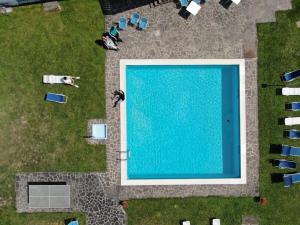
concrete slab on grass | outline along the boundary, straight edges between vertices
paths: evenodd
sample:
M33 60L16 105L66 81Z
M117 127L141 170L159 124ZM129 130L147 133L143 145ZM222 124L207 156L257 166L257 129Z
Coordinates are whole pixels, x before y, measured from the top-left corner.
M61 11L61 7L59 3L57 2L59 1L51 1L53 2L49 2L43 3L43 8L45 12L52 12Z

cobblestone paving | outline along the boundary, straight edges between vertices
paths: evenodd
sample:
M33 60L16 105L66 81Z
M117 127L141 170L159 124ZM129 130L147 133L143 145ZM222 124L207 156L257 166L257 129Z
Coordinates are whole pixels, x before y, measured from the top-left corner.
M18 212L31 212L44 211L48 212L75 211L85 212L87 216L87 224L92 225L121 225L126 224L127 219L126 215L115 196L118 196L110 190L109 181L105 173L25 173L16 175L16 206ZM28 205L28 182L66 182L71 187L71 209L30 209Z

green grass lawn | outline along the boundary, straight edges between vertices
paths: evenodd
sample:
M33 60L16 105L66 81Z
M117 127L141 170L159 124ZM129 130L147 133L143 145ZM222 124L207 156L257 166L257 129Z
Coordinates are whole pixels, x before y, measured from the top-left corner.
M73 171L80 172L105 170L106 163L105 146L89 146L84 138L87 133L87 120L93 118L105 118L104 50L95 44L95 40L100 38L104 28L104 20L98 0L82 1L78 0L60 1L63 11L60 13L43 13L41 4L16 8L12 14L7 16L0 16L0 106L0 224L7 225L31 224L29 225L58 224L69 214L16 214L14 207L14 195L15 173L20 172L49 171ZM78 89L70 86L42 84L42 74L63 74L81 76ZM46 92L62 93L68 96L68 103L64 105L44 101L44 96Z
M262 88L262 84L282 85L280 79L280 75L285 71L300 68L300 29L296 28L296 21L300 20L300 0L294 0L294 10L286 12L278 12L278 23L258 24L259 40L259 111L260 133L260 191L261 195L267 197L269 202L268 206L261 206L256 203L253 198L227 198L217 197L199 198L134 200L130 201L128 210L129 224L134 225L172 225L179 224L179 220L185 218L189 219L193 225L208 225L210 217L218 217L222 219L222 225L237 225L241 224L242 215L255 215L259 217L262 225L293 225L300 224L300 218L298 214L300 209L300 185L296 185L290 188L284 188L282 183L271 183L270 175L273 173L281 173L286 172L273 167L269 162L270 159L283 158L278 154L270 154L270 144L292 144L300 147L300 141L289 141L283 137L284 126L278 124L278 119L288 116L300 116L300 113L285 112L285 102L292 101L300 101L300 97L285 97L276 95L276 89L281 87L272 87ZM294 160L298 163L297 171L300 171L300 159L293 157L287 158ZM300 82L299 80L291 85L300 87Z
M105 118L104 77L104 51L94 43L100 36L104 29L103 17L97 0L82 1L78 0L61 1L62 13L43 13L40 5L17 8L12 15L0 17L0 126L0 225L63 225L63 219L74 216L79 217L82 225L84 223L84 215L75 213L50 213L16 214L14 206L14 178L16 172L47 171L97 171L105 169L105 148L101 146L88 146L84 138L88 118ZM294 10L278 13L278 23L258 24L259 38L259 109L260 131L260 195L267 197L269 202L268 206L260 206L251 198L224 198L220 197L164 199L131 200L127 211L130 225L174 225L184 218L190 219L193 225L208 225L210 217L218 217L222 219L222 225L236 225L241 224L242 215L255 215L259 217L262 225L293 225L300 224L300 219L297 214L300 209L300 184L285 189L281 183L271 184L270 173L286 172L275 168L269 163L270 159L281 158L280 154L270 154L270 145L282 143L300 145L300 141L290 141L282 137L284 126L278 124L278 118L299 114L284 111L284 103L293 100L300 101L300 97L290 97L276 96L276 87L261 88L263 84L281 85L279 75L286 70L292 70L300 67L300 29L296 28L295 22L300 19L300 0L294 0ZM51 86L41 84L42 74L73 74L81 77L78 89L61 85ZM69 102L65 105L44 102L43 98L46 91L66 94ZM294 160L300 163L299 159L290 157ZM300 82L292 84L300 86Z
M0 217L1 219L0 224L3 225L65 225L64 219L75 218L73 217L77 218L80 224L81 225L86 225L86 219L84 214L82 213L34 213L26 214L28 213L17 214L12 210L8 210L6 209L5 211L1 211Z

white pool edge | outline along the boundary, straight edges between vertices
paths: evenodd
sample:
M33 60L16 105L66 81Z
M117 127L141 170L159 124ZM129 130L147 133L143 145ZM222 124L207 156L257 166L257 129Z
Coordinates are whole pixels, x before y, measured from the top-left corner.
M205 179L135 179L137 180L128 179L127 172L127 145L126 140L127 140L126 107L126 100L120 104L120 141L121 147L120 151L121 169L121 186L128 186L151 185L210 185L233 184L246 184L247 182L246 173L247 164L246 155L246 110L245 87L245 59L120 59L120 89L123 90L126 97L126 66L129 65L239 65L240 97L240 148L241 176L240 178Z

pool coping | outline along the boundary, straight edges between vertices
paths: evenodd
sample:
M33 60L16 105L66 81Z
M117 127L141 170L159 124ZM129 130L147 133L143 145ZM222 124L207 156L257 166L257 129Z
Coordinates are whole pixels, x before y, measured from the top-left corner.
M120 151L121 167L121 186L160 185L191 185L204 184L208 185L225 184L247 184L247 176L246 143L246 117L245 72L245 59L120 59L120 89L123 90L126 96L126 86L125 73L127 65L239 65L240 99L240 142L241 150L240 152L241 178L206 179L135 179L128 179L127 174L127 152L126 145L127 147L126 138L126 100L120 104L120 126L121 130L120 135L120 141L121 147Z

